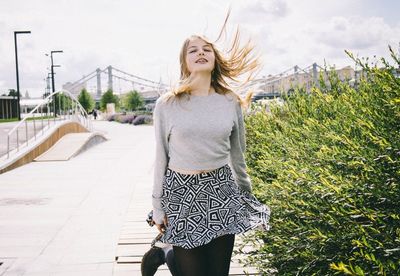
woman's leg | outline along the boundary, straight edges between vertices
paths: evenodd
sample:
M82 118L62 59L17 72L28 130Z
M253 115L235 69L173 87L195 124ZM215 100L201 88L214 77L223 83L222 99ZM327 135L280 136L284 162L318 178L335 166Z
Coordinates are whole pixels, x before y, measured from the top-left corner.
M171 249L166 252L166 262L172 276L179 276L179 274L177 270L177 267L174 255L174 251L171 246Z
M207 258L206 253L205 246L202 246L191 249L185 249L177 246L173 246L174 257L175 261L176 267L180 276L208 276L207 271Z
M231 258L234 245L235 235L229 234L217 238L205 245L191 249L182 249L184 248L173 246L175 263L180 276L227 276L229 273Z
M234 245L235 235L231 234L227 235L221 236L211 241L207 246L207 259L208 275L223 276L227 276L229 273L231 258Z

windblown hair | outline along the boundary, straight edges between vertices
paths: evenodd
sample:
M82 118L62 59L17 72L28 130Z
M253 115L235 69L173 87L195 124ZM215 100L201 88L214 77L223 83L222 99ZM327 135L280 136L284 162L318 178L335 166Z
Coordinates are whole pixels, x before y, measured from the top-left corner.
M248 92L244 100L237 93L236 94L228 83L228 80L235 84L240 82L239 77L248 75L244 82L242 79L242 86L251 80L260 67L259 57L254 55L254 46L249 39L244 45L240 45L240 34L239 29L236 30L235 35L228 50L224 53L217 49L215 45L225 31L226 25L229 16L228 12L225 22L217 39L214 43L208 40L205 36L197 35L193 35L186 39L184 42L180 52L180 81L178 87L170 92L167 98L167 100L171 98L180 98L184 95L190 94L192 90L192 79L186 63L186 56L189 43L194 39L199 38L211 46L215 56L215 61L214 68L211 73L211 85L217 93L225 95L225 94L232 93L240 102L242 107L247 108L252 98L252 92Z

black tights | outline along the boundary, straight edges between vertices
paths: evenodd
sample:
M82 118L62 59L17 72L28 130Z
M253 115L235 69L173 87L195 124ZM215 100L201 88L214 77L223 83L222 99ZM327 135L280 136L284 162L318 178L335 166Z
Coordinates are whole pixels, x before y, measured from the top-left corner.
M213 240L209 243L202 246L191 249L186 249L179 247L173 247L176 264L179 272L179 276L227 276L229 272L230 263L233 249L235 236L233 235L224 235Z

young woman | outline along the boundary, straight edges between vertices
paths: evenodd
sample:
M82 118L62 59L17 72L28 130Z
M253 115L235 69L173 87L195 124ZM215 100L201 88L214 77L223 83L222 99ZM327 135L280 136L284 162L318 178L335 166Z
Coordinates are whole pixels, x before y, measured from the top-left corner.
M242 106L247 103L232 91L227 82L245 74L254 72L258 65L257 59L252 56L252 48L248 43L243 47L239 47L239 37L237 32L228 56L224 56L215 45L202 36L191 36L184 43L180 54L181 74L180 86L175 90L162 96L157 100L154 112L154 121L156 140L156 160L153 191L153 218L159 231L164 233L160 241L173 245L175 259L180 275L228 275L235 235L249 230L261 225L267 230L270 212L268 207L259 203L251 193L251 182L246 170L244 155L245 147L245 133Z

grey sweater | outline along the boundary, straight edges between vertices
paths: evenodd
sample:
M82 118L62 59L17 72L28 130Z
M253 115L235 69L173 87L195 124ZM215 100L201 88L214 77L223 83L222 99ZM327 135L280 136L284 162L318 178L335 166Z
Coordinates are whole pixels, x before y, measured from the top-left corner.
M245 146L245 133L242 110L239 102L231 93L224 95L213 93L207 96L186 95L181 99L171 99L165 102L165 96L160 97L156 103L153 115L156 141L156 151L152 199L153 209L153 219L158 224L162 223L165 214L161 206L161 199L163 192L163 178L168 166L185 170L213 170L228 164L233 170L233 174L240 189L251 192L251 182L246 170L246 165L244 157Z

